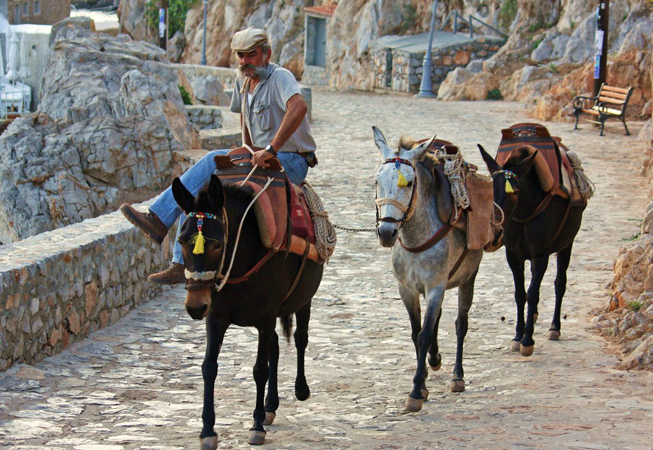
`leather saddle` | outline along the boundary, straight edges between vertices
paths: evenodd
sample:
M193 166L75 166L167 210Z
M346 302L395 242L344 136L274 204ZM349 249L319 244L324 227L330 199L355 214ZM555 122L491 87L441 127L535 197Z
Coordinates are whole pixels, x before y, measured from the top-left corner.
M241 183L247 179L245 184L252 189L252 199L261 192L271 178L271 183L263 193L259 195L253 206L253 210L257 220L261 240L264 246L276 252L281 251L288 251L302 256L306 255L308 259L317 262L321 262L315 245L316 239L312 218L301 187L291 183L284 171L278 159L274 158L270 161L270 167L265 169L257 168L247 180L252 169L251 154L247 148L241 147L231 151L226 155L219 155L215 157L216 167L216 174L222 182L232 183L237 182Z
M465 180L465 186L470 205L461 212L454 226L467 233L467 248L470 250L487 249L490 244L496 240L497 234L501 232L501 226L493 227L491 220L494 214L493 191L493 185L491 177L485 176L477 173L477 166L464 162ZM441 160L432 171L435 181L441 188L437 189L437 200L438 211L441 221L449 223L456 218L450 182L444 171L444 164ZM450 155L455 155L460 149L446 140L433 139L428 151L433 152L445 152Z
M571 199L572 205L579 205L585 202L581 196L573 173L574 171L567 155L568 148L561 142L561 138L550 135L546 127L533 123L522 123L514 125L507 129L502 130L502 138L496 158L496 162L502 166L510 159L514 150L524 147L530 155L537 150L534 166L539 179L540 185L544 192L567 199Z

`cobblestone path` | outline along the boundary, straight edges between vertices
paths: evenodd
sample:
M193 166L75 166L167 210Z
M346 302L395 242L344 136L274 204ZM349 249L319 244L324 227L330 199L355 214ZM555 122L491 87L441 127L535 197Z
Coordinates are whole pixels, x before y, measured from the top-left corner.
M588 124L574 133L572 124L547 123L548 129L582 157L586 171L596 184L597 192L589 204L574 249L563 313L562 338L556 342L545 340L553 309L554 257L544 281L534 357L525 358L507 350L515 328L512 280L503 251L486 255L481 266L465 349L466 392L455 394L448 391L454 357L455 290L447 293L441 325L442 370L430 373L427 385L432 395L419 414L401 414L415 368L409 323L390 270L389 250L379 247L373 233L338 233L338 246L314 301L306 368L312 395L305 403L294 399L295 347L282 345L280 368L280 407L275 425L268 427L266 448L282 449L649 449L653 448L653 374L616 371L617 355L593 329L590 309L607 306L614 257L626 239L638 232L638 223L647 202L639 171L644 143L623 135L620 124L609 125L606 138ZM141 450L197 449L201 421L201 365L205 341L203 323L190 320L183 308L184 291L178 287L139 308L115 325L100 331L61 354L33 366L17 365L0 375L0 447L16 449ZM372 139L371 125L380 127L394 146L403 132L423 139L436 134L459 145L468 161L482 165L476 146L479 142L493 153L498 147L501 128L529 120L522 105L504 102L447 103L397 96L313 91L314 129L320 150L320 166L308 176L337 225L353 227L374 227L373 181L380 159ZM222 450L245 448L254 402L253 364L257 338L253 329L230 328L220 357L216 393L217 429ZM632 123L635 135L643 124Z

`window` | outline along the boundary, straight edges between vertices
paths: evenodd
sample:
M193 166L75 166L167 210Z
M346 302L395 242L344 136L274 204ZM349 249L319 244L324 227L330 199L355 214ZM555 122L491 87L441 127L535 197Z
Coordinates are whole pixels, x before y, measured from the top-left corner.
M15 4L14 7L14 24L19 24L21 23L20 10L20 4Z
M33 7L33 11L34 15L38 15L41 13L40 0L34 0Z
M29 4L28 2L24 2L22 5L22 16L24 17L29 15Z

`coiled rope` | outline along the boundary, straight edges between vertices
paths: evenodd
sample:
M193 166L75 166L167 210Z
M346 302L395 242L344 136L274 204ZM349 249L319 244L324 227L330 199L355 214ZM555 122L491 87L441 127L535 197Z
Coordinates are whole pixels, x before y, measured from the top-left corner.
M328 213L324 208L320 198L308 182L304 181L301 186L303 192L313 221L316 237L316 248L321 259L327 262L334 251L337 239L335 229L329 220Z
M437 158L444 161L444 172L450 182L453 201L456 207L456 220L459 211L468 208L470 204L465 184L466 172L462 155L459 151L454 154L448 154L444 149L439 149L436 153Z
M581 161L575 152L571 151L567 151L567 155L572 166L573 170L574 177L578 186L579 192L581 196L584 200L587 200L593 196L595 190L595 186L584 172Z

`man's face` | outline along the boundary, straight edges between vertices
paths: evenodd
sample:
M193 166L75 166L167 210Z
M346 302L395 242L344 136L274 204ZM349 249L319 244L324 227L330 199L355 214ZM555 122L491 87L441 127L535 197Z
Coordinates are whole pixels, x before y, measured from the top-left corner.
M257 69L265 68L269 61L270 53L272 52L263 52L260 46L249 52L238 52L236 53L239 63L238 69L246 76L251 78L257 76Z

